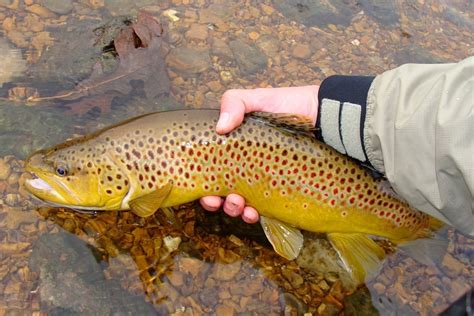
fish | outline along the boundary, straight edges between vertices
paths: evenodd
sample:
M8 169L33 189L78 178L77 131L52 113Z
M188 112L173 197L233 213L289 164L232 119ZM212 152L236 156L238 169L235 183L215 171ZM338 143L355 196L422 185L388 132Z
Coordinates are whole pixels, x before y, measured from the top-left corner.
M142 217L152 216L157 210L180 205L210 195L226 196L233 192L245 197L246 203L259 211L262 228L275 251L288 260L296 259L303 245L302 230L326 234L347 269L355 279L363 282L366 276L378 268L386 253L372 237L387 239L396 244L402 244L415 239L429 237L436 222L430 216L410 207L408 203L398 198L368 171L354 161L314 138L314 127L308 118L296 115L259 113L246 116L242 125L229 134L219 135L214 131L220 113L216 110L202 110L197 109L159 112L137 117L99 131L32 154L26 161L25 168L35 177L25 182L26 189L36 197L51 204L81 210L124 211L129 210Z

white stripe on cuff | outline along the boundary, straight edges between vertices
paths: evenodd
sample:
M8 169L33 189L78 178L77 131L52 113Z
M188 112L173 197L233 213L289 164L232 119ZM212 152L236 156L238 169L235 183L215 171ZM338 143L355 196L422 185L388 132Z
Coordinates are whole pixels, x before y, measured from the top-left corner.
M321 117L320 122L321 131L324 142L345 155L346 151L342 142L341 137L339 130L339 120L340 102L336 100L328 99L323 99L320 109L320 113Z
M344 102L342 107L341 118L341 131L342 141L348 155L358 160L362 161L366 160L362 145L360 130L360 126L362 110L360 105L347 102Z

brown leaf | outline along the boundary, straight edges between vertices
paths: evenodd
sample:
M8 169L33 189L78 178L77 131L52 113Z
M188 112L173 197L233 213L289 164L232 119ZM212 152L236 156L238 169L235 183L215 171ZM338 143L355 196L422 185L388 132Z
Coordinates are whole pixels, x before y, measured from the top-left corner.
M79 83L75 90L62 93L57 96L44 99L58 99L75 101L67 105L73 113L82 115L94 107L99 107L102 114L110 111L111 103L114 96L126 96L133 92L134 96L142 97L148 100L155 100L158 96L168 93L170 85L161 48L161 40L162 28L159 22L149 14L140 11L136 22L124 28L114 39L114 46L119 58L119 65L113 73L104 73L101 65L97 62L89 78Z

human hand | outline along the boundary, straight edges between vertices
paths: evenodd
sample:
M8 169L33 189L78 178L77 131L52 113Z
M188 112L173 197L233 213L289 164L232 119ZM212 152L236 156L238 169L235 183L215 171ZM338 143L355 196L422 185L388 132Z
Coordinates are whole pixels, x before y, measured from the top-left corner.
M319 86L315 85L310 86L275 88L241 89L234 89L226 91L222 97L220 117L215 130L220 134L224 134L228 133L240 125L243 122L244 114L257 111L275 113L288 113L302 115L306 116L312 119L314 125L316 122L318 107L318 96ZM207 196L200 199L201 204L207 211L216 211L223 205L224 211L229 215L233 217L241 216L244 221L248 223L256 223L259 219L259 214L254 208L246 205L243 197L236 194L229 194L224 200L219 196Z

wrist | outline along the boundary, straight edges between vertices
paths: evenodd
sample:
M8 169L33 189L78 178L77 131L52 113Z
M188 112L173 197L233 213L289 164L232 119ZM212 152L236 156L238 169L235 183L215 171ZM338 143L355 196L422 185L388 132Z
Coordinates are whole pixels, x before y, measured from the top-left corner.
M363 140L366 112L367 96L374 77L350 76L331 76L323 81L318 93L319 114L317 118L316 125L317 130L316 137L340 152L363 162L368 163L368 161Z

